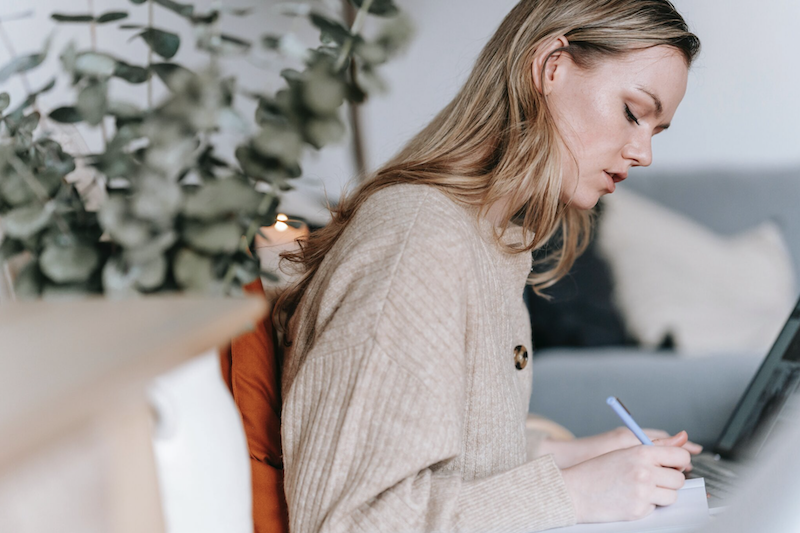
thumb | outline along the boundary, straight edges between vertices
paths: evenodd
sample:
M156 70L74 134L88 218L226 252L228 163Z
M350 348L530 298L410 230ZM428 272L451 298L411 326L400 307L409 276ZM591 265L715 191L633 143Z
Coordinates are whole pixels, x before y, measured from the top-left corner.
M688 440L688 435L685 430L678 433L670 437L662 438L653 440L654 445L661 446L669 446L680 447L684 445Z

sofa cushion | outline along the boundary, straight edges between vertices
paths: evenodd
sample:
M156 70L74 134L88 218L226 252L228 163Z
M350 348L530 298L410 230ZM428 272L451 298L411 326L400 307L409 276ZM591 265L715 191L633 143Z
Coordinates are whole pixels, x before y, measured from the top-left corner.
M629 327L644 346L657 347L667 335L673 337L677 349L686 354L704 354L727 350L766 353L793 306L796 294L792 259L778 227L769 220L737 235L723 236L675 212L630 191L620 190L606 200L606 211L598 231L599 249L610 265L615 285L615 297Z
M283 486L283 479L280 424L281 403L279 362L270 313L264 319L256 324L253 330L236 337L229 346L221 350L220 355L223 378L231 391L235 402L241 414L251 459L253 498L253 519L256 533L279 533L288 531L288 514ZM259 278L245 287L245 292L264 297L264 288Z

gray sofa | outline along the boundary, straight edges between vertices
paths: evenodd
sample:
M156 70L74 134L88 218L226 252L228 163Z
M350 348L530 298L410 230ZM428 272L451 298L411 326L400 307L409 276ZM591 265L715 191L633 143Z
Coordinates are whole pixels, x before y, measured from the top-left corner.
M619 426L620 422L605 403L605 398L612 394L622 398L642 426L662 428L672 432L686 429L692 440L711 447L765 354L743 353L726 353L686 359L667 351L650 351L627 347L605 347L601 348L550 348L537 351L534 357L533 393L529 410L557 421L579 437L594 434ZM769 219L779 224L794 261L796 280L800 277L800 168L765 173L733 171L633 176L622 185L689 217L722 234L738 233Z

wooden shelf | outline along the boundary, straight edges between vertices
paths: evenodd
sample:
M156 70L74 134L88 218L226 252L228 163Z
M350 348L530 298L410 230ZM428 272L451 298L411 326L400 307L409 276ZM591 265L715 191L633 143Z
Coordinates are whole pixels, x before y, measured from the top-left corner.
M97 483L113 492L105 505L98 506L104 515L91 523L104 524L104 531L134 531L133 527L145 527L149 531L162 530L149 430L153 419L145 400L145 387L152 378L191 358L228 342L265 315L267 303L263 298L212 298L178 296L174 297L147 297L126 301L101 299L23 302L0 305L0 487L36 477L37 464L67 465L62 452L73 445L76 459L93 447L107 452L97 454ZM64 494L79 502L81 494ZM75 441L89 444L75 447Z

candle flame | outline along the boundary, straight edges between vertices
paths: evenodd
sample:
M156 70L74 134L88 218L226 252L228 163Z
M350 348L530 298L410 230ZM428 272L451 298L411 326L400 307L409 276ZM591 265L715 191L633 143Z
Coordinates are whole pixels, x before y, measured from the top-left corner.
M277 221L274 226L277 231L282 232L287 230L289 226L284 222L280 221Z
M276 218L277 220L283 222L287 222L288 220L288 216L284 214L280 213L282 214L278 214Z

